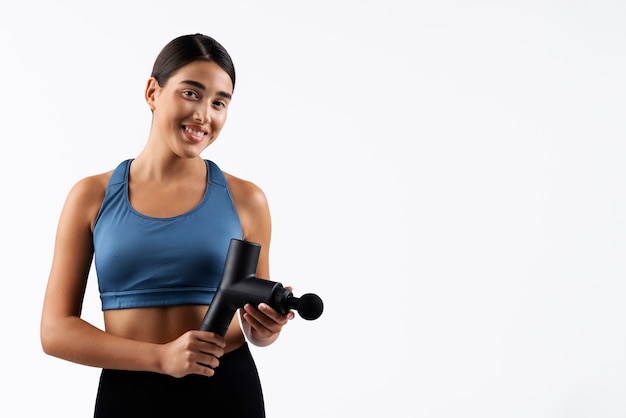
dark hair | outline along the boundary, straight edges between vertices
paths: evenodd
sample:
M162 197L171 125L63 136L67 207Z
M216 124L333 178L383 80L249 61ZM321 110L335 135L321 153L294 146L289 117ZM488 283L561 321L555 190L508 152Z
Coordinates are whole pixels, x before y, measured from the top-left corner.
M230 77L234 88L235 84L235 72L234 65L230 56L224 47L213 38L199 33L184 35L171 40L161 51L155 60L151 76L155 78L160 86L164 86L170 77L178 70L182 67L194 61L201 60L217 63Z

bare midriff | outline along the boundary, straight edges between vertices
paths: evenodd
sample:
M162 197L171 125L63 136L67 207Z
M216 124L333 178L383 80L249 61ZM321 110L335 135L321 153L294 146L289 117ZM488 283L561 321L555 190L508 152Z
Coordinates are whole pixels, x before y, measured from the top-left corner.
M129 339L160 344L171 342L189 330L197 330L207 311L207 306L197 305L184 305L180 306L154 307L110 310L104 311L105 330L112 334ZM236 313L225 336L227 345L224 352L230 352L242 346L245 340Z

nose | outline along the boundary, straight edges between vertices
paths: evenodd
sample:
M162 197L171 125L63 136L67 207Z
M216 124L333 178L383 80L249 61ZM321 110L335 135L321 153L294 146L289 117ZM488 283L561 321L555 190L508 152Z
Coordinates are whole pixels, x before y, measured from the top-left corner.
M193 115L194 120L199 123L210 123L211 121L211 109L209 105L207 104L199 104L196 108Z

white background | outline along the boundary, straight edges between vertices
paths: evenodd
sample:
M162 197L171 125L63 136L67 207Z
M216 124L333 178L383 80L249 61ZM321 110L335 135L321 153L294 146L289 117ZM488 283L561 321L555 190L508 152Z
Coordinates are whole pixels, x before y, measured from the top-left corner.
M275 345L254 351L262 378L269 417L359 417L602 418L626 416L626 142L626 3L619 1L453 1L177 1L53 1L4 2L0 9L1 253L0 327L2 331L0 417L90 417L99 371L44 355L39 344L39 321L58 217L67 192L79 178L114 168L121 160L137 155L145 143L151 118L142 93L156 55L172 37L199 31L217 38L234 57L238 78L228 122L220 138L204 155L235 175L254 181L267 192L273 217L272 279L294 287L294 293L316 292L324 299L326 312L316 322L295 318ZM98 326L102 321L95 277L91 277L83 315Z

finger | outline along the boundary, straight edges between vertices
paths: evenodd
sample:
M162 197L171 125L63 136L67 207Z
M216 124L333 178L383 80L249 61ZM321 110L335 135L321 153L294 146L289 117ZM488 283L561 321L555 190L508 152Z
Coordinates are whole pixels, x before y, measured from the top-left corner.
M209 367L207 367L201 366L198 373L195 374L200 374L208 377L212 377L215 373L215 370Z
M270 331L272 331L258 318L261 318L261 316L256 314L253 312L246 310L246 311L243 316L245 321L249 324L254 328L258 330L262 330L264 329Z
M217 368L219 365L219 359L209 353L201 353L198 357L196 361L196 364L213 369Z
M294 315L293 311L289 311L284 315L272 308L268 305L264 303L260 303L258 309L264 314L269 317L275 322L281 325L281 326L286 324L288 320L293 319Z
M259 313L262 316L255 316L247 313L243 315L245 319L250 326L252 330L254 330L257 336L261 338L266 338L270 336L281 332L282 327L274 322L263 315Z
M224 338L218 334L212 332L206 331L195 331L197 334L197 338L201 341L207 343L216 345L222 348L226 348L226 342Z
M193 373L210 377L214 375L215 373L215 369L205 364L200 363L196 363L196 367L193 371Z
M249 314L249 320L252 326L259 332L266 334L275 334L281 332L283 325L284 324L280 323L261 312L257 311Z
M245 307L246 313L256 321L256 323L262 326L271 330L277 322L274 317L278 315L275 311L268 306L261 308L261 306L265 304L260 304L258 308L249 305Z

